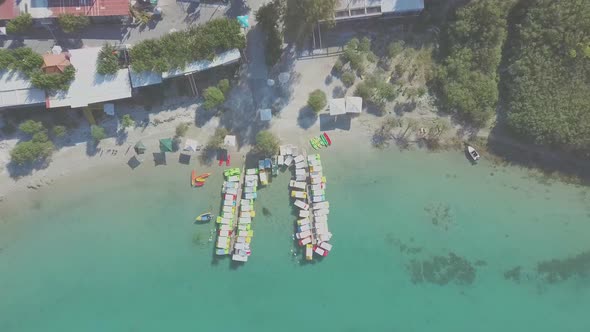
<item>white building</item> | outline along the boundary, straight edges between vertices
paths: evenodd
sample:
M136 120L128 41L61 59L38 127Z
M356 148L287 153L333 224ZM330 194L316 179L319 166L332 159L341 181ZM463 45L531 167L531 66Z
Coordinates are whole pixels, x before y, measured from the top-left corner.
M335 13L335 20L358 19L371 17L390 16L417 15L424 9L424 0L339 0L337 3Z

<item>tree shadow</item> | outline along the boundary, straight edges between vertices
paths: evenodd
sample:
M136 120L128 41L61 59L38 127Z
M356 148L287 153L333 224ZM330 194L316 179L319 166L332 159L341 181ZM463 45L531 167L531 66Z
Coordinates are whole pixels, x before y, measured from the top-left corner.
M345 96L347 90L343 87L341 86L337 86L333 89L332 93L332 97L335 98L341 98L345 97Z
M333 76L329 74L325 77L324 83L326 86L331 84L333 81Z
M124 129L126 128L122 128L118 130L116 134L116 145L122 145L127 141L128 137L128 132Z
M225 15L228 17L236 17L240 15L244 15L248 13L250 10L250 8L246 2L246 0L230 0L230 6L228 10L226 11Z
M308 129L314 125L317 121L318 119L318 115L308 106L304 106L299 110L299 114L297 120L298 125L302 128L304 129Z
M22 165L17 164L11 161L6 165L6 169L11 179L17 180L23 177L30 175L35 171L44 169L48 167L50 163L51 159L49 157L48 159L36 161L31 163L27 163Z
M401 103L397 103L395 104L393 109L395 114L399 116L401 116L405 113L407 113L411 112L416 109L417 105L416 101L411 100L413 101L408 101Z
M102 149L99 149L98 146L98 142L97 142L92 138L90 138L86 143L86 154L89 156L95 156L99 151L100 153Z

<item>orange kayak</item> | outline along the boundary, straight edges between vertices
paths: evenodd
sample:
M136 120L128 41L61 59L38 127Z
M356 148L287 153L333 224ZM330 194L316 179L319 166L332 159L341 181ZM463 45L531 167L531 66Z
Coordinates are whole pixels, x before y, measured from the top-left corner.
M197 177L196 172L195 170L192 170L191 175L191 184L192 186L196 186L197 181Z
M202 174L198 176L197 176L195 180L198 182L205 182L206 180L210 175L210 173L206 173Z

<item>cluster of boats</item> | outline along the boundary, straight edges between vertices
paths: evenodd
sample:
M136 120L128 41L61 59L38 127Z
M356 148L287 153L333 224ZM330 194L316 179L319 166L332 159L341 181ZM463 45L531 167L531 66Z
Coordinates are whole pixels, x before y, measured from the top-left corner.
M259 166L257 170L261 185L268 185L270 176L269 175L275 176L278 175L278 171L279 165L276 157L271 158L273 159L269 158L259 160Z
M255 217L254 202L257 196L258 176L257 178L258 169L255 168L246 170L243 187L243 196L240 200L239 209L239 214L237 226L237 232L235 236L235 243L233 247L232 261L246 262L251 254L250 244L254 233L251 227L253 217Z
M205 183L207 179L210 175L210 173L206 173L199 175L198 176L195 170L192 170L191 175L191 186L194 187L202 187Z
M235 215L237 207L237 201L240 194L240 185L242 178L242 171L238 168L224 170L224 176L225 180L222 186L222 191L223 201L220 214L217 218L216 221L218 228L217 232L216 253L218 255L228 255L231 253L232 237L234 234L234 229L236 224Z
M294 156L295 168L295 179L290 181L289 186L291 190L290 195L294 200L294 206L298 208L298 219L296 223L296 228L295 237L298 241L299 246L305 247L305 252L306 260L313 260L313 252L320 256L327 256L333 246L329 242L332 236L328 229L328 225L329 203L326 199L325 193L326 183L326 179L323 174L320 155L318 154L307 156L307 160L303 155Z
M319 137L314 137L310 139L310 145L316 150L317 150L323 147L327 147L331 145L333 143L332 142L329 136L324 131L324 133L318 136Z

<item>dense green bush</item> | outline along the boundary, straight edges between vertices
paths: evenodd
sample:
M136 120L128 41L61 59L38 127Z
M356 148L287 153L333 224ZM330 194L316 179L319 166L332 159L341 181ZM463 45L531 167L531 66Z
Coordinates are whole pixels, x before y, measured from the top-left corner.
M19 129L25 133L31 135L41 132L45 130L44 126L41 122L32 120L26 120L26 121L22 123L19 125Z
M228 79L223 79L218 82L218 86L217 86L222 92L226 96L230 89L230 83Z
M279 148L280 143L277 137L268 131L260 131L256 136L256 140L255 151L265 156L270 156L278 154Z
M75 77L76 69L71 65L64 69L64 73L46 73L40 70L33 72L30 78L32 84L36 87L41 89L52 90L68 90L71 82Z
M42 56L34 52L30 48L26 47L21 47L12 50L0 49L0 70L4 69L13 70L17 70L22 72L29 77L34 71L39 71L43 63L43 59Z
M102 127L96 125L92 125L91 128L91 135L95 142L97 142L97 143L106 137L105 129Z
M583 0L557 1L540 0L532 2L527 2L513 42L506 72L508 111L507 122L512 129L537 143L554 145L576 150L590 151L590 2Z
M83 29L89 25L90 21L89 17L82 15L77 15L65 13L66 14L59 14L58 19L58 23L62 30L66 33L70 33L79 31Z
M20 142L10 151L11 161L20 165L27 163L45 159L51 155L55 147L52 142L48 141L41 142L29 141L23 141L25 142Z
M458 10L456 20L452 22L448 30L448 53L437 73L437 80L444 106L448 111L455 112L476 126L484 126L494 113L498 99L498 78L497 71L501 58L501 50L507 34L507 23L506 19L512 0L482 0L471 2Z
M32 28L33 21L31 14L27 13L23 13L9 21L6 26L7 33L15 34L22 33L26 32Z
M132 127L135 125L135 121L133 119L130 114L124 114L121 118L121 123L124 128Z
M399 40L401 41L396 41L389 44L388 47L388 54L389 58L393 58L395 57L403 51L405 43L403 40Z
M98 74L105 75L112 75L117 73L119 69L119 64L117 55L117 51L115 47L109 43L105 43L101 49L98 56L96 66L96 70Z
M347 71L348 72L344 72L341 77L341 80L346 87L349 87L353 85L355 81L356 77L356 76L353 72Z
M214 135L211 136L206 146L207 149L212 150L217 149L222 147L224 142L225 137L229 134L228 130L225 128L217 128L215 131Z
M64 126L60 125L57 125L52 128L53 135L56 137L62 137L66 135L67 133L67 128Z
M190 126L190 124L188 123L181 123L178 125L177 126L175 131L176 137L184 137L188 131Z
M205 109L212 109L224 103L225 101L225 97L223 93L218 87L213 86L208 88L204 90L203 96L205 101L203 105Z
M212 60L217 53L236 48L241 49L245 48L245 39L238 22L234 19L222 19L212 20L203 25L192 27L188 30L169 33L158 39L147 39L135 45L130 51L131 66L134 71L138 72L149 71L164 72L174 69L185 67L188 63L200 60Z
M398 93L393 85L387 82L384 73L377 73L368 77L357 85L354 94L362 98L364 102L374 105L380 113L384 113L385 109L386 103L392 101L397 97Z
M256 20L266 34L265 49L266 62L268 66L274 66L279 60L282 54L283 36L281 32L280 25L284 7L282 2L278 0L274 0L260 7L256 14Z
M327 98L325 93L321 90L317 89L310 93L307 104L311 108L317 113L321 111L326 107L327 103Z
M343 69L344 64L343 63L340 57L336 60L336 61L333 66L333 71L336 73L341 73Z

